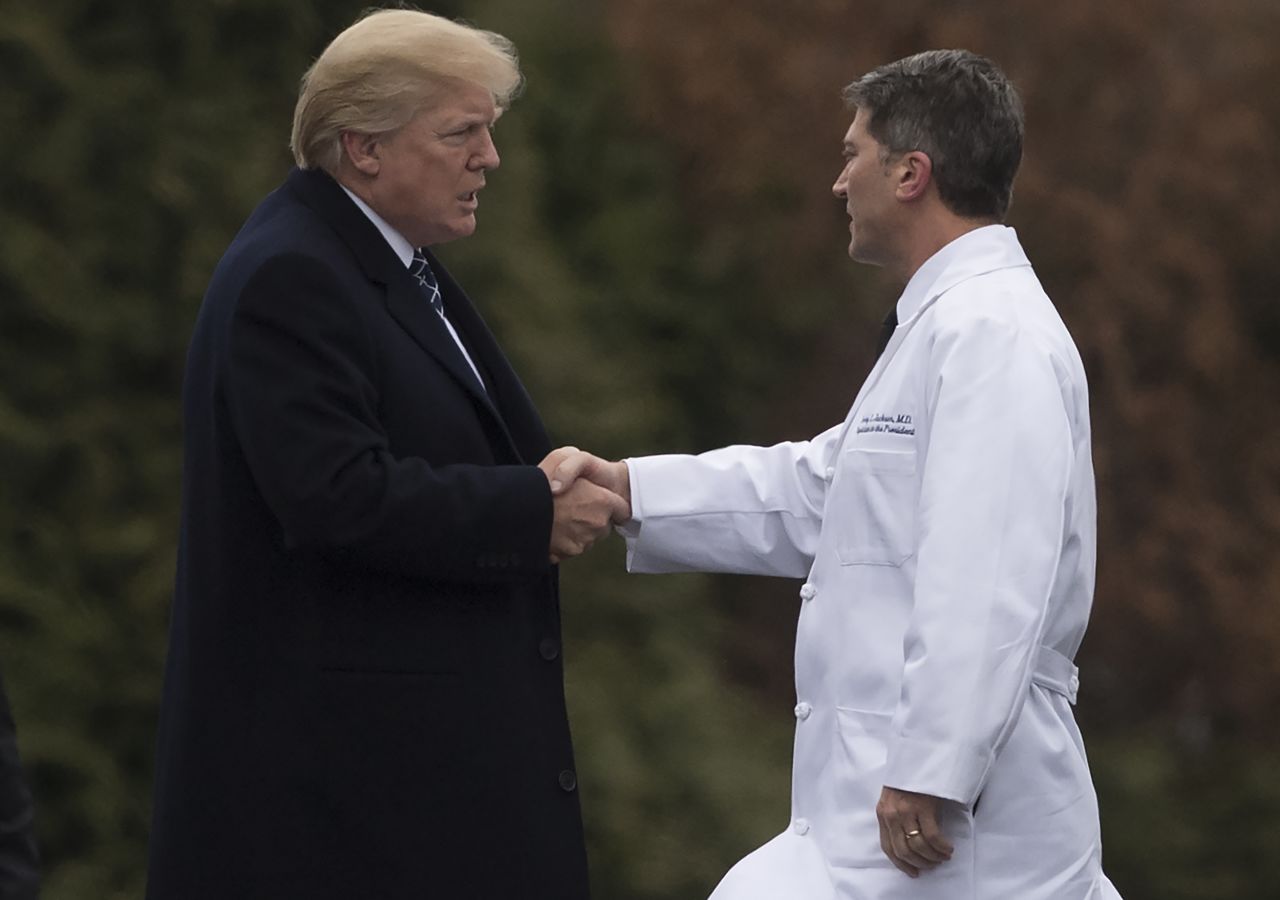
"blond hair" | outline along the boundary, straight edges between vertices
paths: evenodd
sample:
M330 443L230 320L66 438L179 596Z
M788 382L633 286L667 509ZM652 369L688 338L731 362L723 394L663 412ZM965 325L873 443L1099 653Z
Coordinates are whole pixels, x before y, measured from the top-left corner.
M337 36L303 76L293 122L291 146L298 167L336 172L342 155L341 135L345 130L378 135L401 128L454 79L476 84L488 89L499 109L507 107L523 83L514 46L503 36L412 9L383 9L370 12Z

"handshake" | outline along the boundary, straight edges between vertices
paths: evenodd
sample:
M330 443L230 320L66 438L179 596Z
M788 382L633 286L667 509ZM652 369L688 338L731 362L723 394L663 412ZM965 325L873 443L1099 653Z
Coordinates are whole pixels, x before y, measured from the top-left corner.
M563 447L549 453L538 466L548 479L553 497L554 512L550 546L550 559L554 563L582 554L614 526L632 519L629 472L625 462L610 462L573 447Z

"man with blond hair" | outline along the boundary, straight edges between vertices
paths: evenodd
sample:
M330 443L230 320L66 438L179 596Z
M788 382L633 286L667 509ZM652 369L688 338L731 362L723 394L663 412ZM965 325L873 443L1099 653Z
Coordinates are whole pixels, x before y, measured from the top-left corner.
M584 551L626 507L614 493L586 482L552 499L548 472L557 464L537 411L479 314L429 248L474 232L479 191L500 160L490 130L522 81L512 47L503 37L412 10L383 10L364 17L333 40L303 79L291 140L298 167L251 215L214 272L193 334L184 389L185 459L181 542L159 737L148 896L152 900L585 899L588 895L584 842L563 689L556 562Z

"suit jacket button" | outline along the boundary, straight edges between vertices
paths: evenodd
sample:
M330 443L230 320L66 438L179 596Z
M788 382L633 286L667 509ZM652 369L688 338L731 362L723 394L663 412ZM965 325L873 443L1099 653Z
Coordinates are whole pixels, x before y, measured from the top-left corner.
M553 638L544 638L539 645L539 650L540 654L545 660L550 661L555 660L559 654L559 643Z
M567 792L573 792L576 788L577 783L575 773L571 770L566 769L560 772L558 779L560 787Z

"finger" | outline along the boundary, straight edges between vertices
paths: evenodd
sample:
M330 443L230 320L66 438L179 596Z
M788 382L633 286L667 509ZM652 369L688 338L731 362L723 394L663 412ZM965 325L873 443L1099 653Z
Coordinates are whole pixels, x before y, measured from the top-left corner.
M562 544L559 550L559 554L562 562L576 557L582 554L584 550L584 545L575 539Z
M581 452L578 448L571 445L566 445L550 451L538 465L546 471L550 472L553 468L566 458L576 453Z
M582 476L589 476L594 465L597 460L592 454L581 451L576 451L559 462L550 477L552 494L560 493Z
M901 834L899 847L901 848L900 858L917 869L926 870L936 867L942 860L934 859L923 851L928 847L923 839L922 833L917 829L909 829Z
M893 865L910 877L915 879L920 873L920 869L903 860L891 846L890 851L887 855Z
M920 873L919 870L895 857L891 856L889 860L901 871L912 878L918 877Z
M880 819L880 842L881 848L885 855L895 867L910 877L915 878L919 873L918 869L903 861L893 843L891 826L887 825L884 819Z
M919 838L912 840L913 848L922 855L938 863L944 862L950 859L954 850L954 846L946 837L941 830L934 809L926 807L920 811L918 818L921 834Z
M553 474L556 467L567 458L579 452L578 448L571 446L566 446L554 450L547 454L542 461L538 462L538 468L542 471L550 483L553 479Z
M936 865L916 852L912 845L919 842L919 835L910 838L906 835L913 832L915 828L909 828L905 830L900 826L891 831L891 839L894 853L898 861L918 871L922 869L928 869Z
M555 558L558 563L581 554L581 550L575 538L567 533L557 539L553 539L550 548L550 555Z

